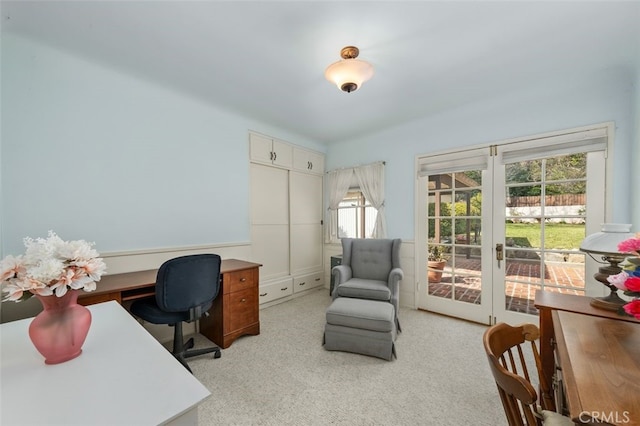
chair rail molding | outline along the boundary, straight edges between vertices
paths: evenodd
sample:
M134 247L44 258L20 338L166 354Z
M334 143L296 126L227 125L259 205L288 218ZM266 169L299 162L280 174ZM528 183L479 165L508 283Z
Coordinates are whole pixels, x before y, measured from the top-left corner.
M228 258L235 258L245 260L249 260L251 256L251 242L234 242L232 243L219 243L202 245L169 247L126 251L103 252L101 255L107 265L107 274L113 274L140 271L152 269L156 269L164 262L175 257L193 254L214 253L220 255L223 259Z

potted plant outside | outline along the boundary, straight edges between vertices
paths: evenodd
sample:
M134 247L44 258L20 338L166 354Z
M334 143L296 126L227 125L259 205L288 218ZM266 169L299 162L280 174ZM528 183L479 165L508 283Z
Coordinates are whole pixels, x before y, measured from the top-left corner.
M441 245L429 244L428 247L428 283L438 283L441 281L442 273L447 261L447 258L444 254L444 250Z

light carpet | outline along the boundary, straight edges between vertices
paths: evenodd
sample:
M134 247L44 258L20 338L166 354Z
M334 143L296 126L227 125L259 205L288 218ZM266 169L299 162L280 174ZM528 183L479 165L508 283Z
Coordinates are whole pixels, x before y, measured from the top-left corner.
M323 289L260 311L261 332L259 336L243 336L223 351L221 359L212 359L211 354L191 359L189 363L195 375L213 394L199 406L199 421L201 425L476 425L498 426L507 425L504 414L482 345L482 336L485 326L421 311L401 308L399 317L403 331L396 340L397 359L390 361L349 353L326 351L322 345L325 311L331 300L327 290ZM210 343L203 337L196 335L197 347Z

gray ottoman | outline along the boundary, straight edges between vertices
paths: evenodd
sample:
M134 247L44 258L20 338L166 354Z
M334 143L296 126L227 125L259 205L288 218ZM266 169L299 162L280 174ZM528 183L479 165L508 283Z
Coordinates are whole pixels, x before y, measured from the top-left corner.
M393 305L387 302L343 297L339 297L333 301L326 311L326 322L323 343L326 350L333 350L351 352L391 360L392 356L396 356L394 343L396 336L395 314Z

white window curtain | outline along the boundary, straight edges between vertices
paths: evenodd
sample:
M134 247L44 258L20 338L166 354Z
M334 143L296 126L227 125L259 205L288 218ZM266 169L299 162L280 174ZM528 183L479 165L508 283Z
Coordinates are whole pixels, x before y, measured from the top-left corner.
M385 194L384 185L384 163L377 163L369 165L353 168L359 184L360 189L365 197L377 211L377 216L375 225L373 231L373 238L386 238L386 223L384 211Z
M328 231L328 241L334 241L338 239L337 230L337 215L336 213L340 203L346 195L351 185L353 174L354 172L352 168L335 170L328 172L329 202L328 207L329 224Z

